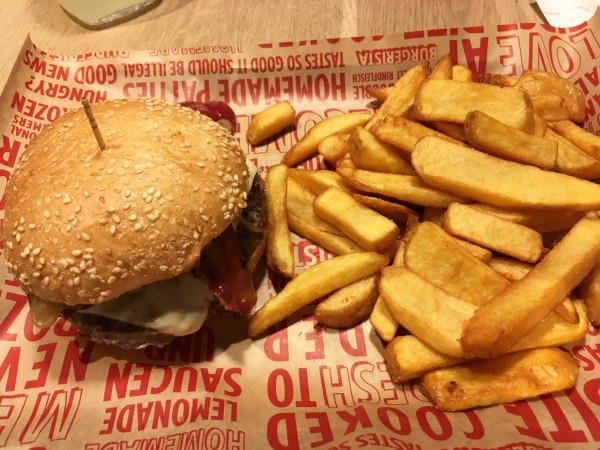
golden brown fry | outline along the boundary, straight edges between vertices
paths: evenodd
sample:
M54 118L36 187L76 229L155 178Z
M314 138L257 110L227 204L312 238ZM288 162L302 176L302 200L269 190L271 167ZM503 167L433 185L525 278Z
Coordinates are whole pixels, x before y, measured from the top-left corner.
M317 195L324 191L330 187L336 187L347 192L353 192L353 190L344 180L340 175L335 172L328 170L307 170L291 168L288 171L288 175L299 183L310 190L313 194Z
M534 112L534 132L533 134L540 137L544 137L546 135L547 127L547 123L545 119L538 114Z
M506 124L532 134L534 127L533 110L530 102L525 93L517 89L509 88L502 88L491 85L457 81L453 80L427 79L421 85L415 96L413 112L418 119L424 121L439 121L463 124L468 113L474 110L480 110Z
M563 174L545 171L538 168L500 159L469 148L450 143L436 137L425 137L419 141L411 156L413 167L425 182L432 186L485 203L506 208L556 209L566 211L592 211L600 208L600 186L593 183Z
M434 129L444 134L449 137L462 142L467 142L467 138L464 127L460 124L443 122L429 122L428 124Z
M487 153L502 158L526 164L530 164L543 169L553 169L556 164L558 149L558 144L554 141L526 133L513 127L508 126L486 114L480 111L472 111L467 115L464 126L465 133L472 146Z
M526 334L577 286L597 262L600 255L600 219L582 219L567 234L524 278L512 284L500 294L480 307L474 316L469 320L461 338L461 344L466 354L475 357L493 357L503 354Z
M580 293L587 308L589 318L592 324L596 326L600 325L600 264L597 264L581 283L580 288Z
M470 204L471 207L479 209L489 214L495 215L509 221L520 224L533 229L541 233L545 233L550 232L569 229L585 216L585 212L570 212L550 210L528 210L506 209L479 203Z
M417 378L432 370L455 365L460 363L464 360L460 358L455 358L436 351L419 339L411 335L394 337L385 348L384 356L391 379L395 382L402 382Z
M317 149L326 161L335 166L348 152L347 142L351 133L347 132L339 132L331 135L323 139L319 144Z
M451 204L444 214L442 226L445 231L452 235L469 241L499 253L514 257L522 261L533 263L539 259L543 250L542 235L534 230L466 205Z
M246 135L247 140L254 146L264 141L282 131L294 123L296 112L292 105L286 100L280 102L268 107L260 112L252 118L248 127Z
M570 141L548 128L545 135L546 138L556 141L558 145L558 150L556 166L556 171L580 178L591 180L600 178L600 161L594 158L573 145Z
M357 169L349 154L347 154L337 162L336 171L347 183L348 180Z
M367 93L374 98L379 101L384 102L393 88L393 86L389 86L391 87L386 87L378 88L368 87L367 89Z
M255 337L308 304L340 288L377 272L388 264L388 259L384 256L371 252L361 252L338 256L312 266L299 274L286 285L283 290L266 302L249 320L248 329L249 337Z
M453 79L453 69L452 62L451 58L449 54L445 54L440 58L438 60L432 69L430 74L430 78L437 79Z
M317 322L325 326L335 328L347 328L352 327L362 322L369 317L372 310L379 295L378 288L379 276L376 274L357 281L341 288L336 291L317 305L314 316Z
M415 174L414 170L409 162L404 159L392 146L379 140L372 134L362 127L357 127L352 133L348 141L348 147L349 153L353 161L357 168L378 172L411 175Z
M269 168L265 180L266 203L267 215L267 265L274 272L287 278L293 278L295 271L295 263L287 215L287 187L288 169L286 165L279 164Z
M437 226L430 222L423 222L414 229L408 241L404 257L404 263L406 267L427 281L445 290L453 295L476 305L480 305L493 298L509 286L509 282L503 277L464 249L449 235Z
M306 159L310 158L316 154L321 141L332 134L352 131L355 127L365 125L371 117L368 113L349 113L327 118L316 124L309 130L307 134L303 137L294 145L290 149L283 157L282 163L288 166L294 166Z
M394 338L386 348L384 355L393 381L404 381L419 377L430 370L452 366L467 360L448 356L434 350L414 336L403 336ZM578 320L571 323L567 322L557 314L553 312L548 314L535 328L510 349L510 353L523 350L563 345L579 341L586 335L588 328L588 322L585 307L581 301L574 301Z
M453 357L464 357L464 353L458 342L465 324L473 314L476 308L473 304L454 296L426 281L406 268L391 266L383 269L381 274L380 291L388 309L396 321L428 345L438 351Z
M313 203L314 212L319 218L329 223L341 231L362 247L368 250L381 252L392 244L398 236L399 232L398 226L392 221L358 202L349 194L336 188L332 187L317 196Z
M374 123L390 114L399 115L404 114L413 103L415 94L421 83L428 76L429 70L429 66L426 62L415 65L402 76L389 91L386 99L381 106L373 116L365 128L369 129Z
M600 137L580 127L571 121L569 120L561 120L563 121L553 122L548 124L553 130L563 136L578 148L595 159L600 160Z
M489 250L473 243L453 236L456 243L471 254L476 258L482 262L487 264L492 257L492 252Z
M493 73L484 73L480 74L478 78L480 83L488 84L497 86L502 87L514 87L517 83L518 79L517 78L505 75Z
M352 195L358 201L364 205L393 221L397 223L407 223L410 217L418 221L419 216L417 212L414 211L406 206L399 204L390 202L379 198L357 194Z
M435 136L457 143L461 142L454 139L414 121L409 120L403 117L390 115L378 122L371 128L371 132L379 139L398 148L407 154L411 154L419 140L426 136Z
M548 120L558 120L552 118L562 116L566 119L570 119L576 122L583 122L585 118L585 98L583 93L572 83L568 80L551 73L537 70L530 70L523 73L516 84L516 87L528 93L536 110L540 111L542 116ZM550 105L556 105L555 109ZM549 112L549 118L545 113ZM546 112L545 108L550 108Z
M382 297L379 295L369 317L370 322L378 335L381 339L387 342L391 341L395 335L398 327L398 323L391 315Z
M577 381L579 366L577 360L569 353L556 348L546 348L524 351L507 355L491 360L477 362L435 370L424 375L422 381L422 386L425 393L439 409L446 411L456 411L499 403L507 403L573 387Z
M472 82L473 80L473 76L471 70L466 67L467 66L459 65L454 65L452 68L452 79L459 81L467 81Z
M526 274L530 272L533 268L533 265L511 258L499 256L493 256L488 263L489 266L500 274L509 281L514 282L524 278Z
M346 236L339 230L318 218L314 213L312 206L313 201L316 196L293 179L288 177L287 192L287 200L288 224L291 230L295 233L314 242L332 253L336 255L364 251L360 246Z
M358 169L347 180L349 184L358 190L383 195L418 205L438 207L446 207L455 202L464 202L462 198L434 188L423 182L419 177L408 175L386 174L367 171Z

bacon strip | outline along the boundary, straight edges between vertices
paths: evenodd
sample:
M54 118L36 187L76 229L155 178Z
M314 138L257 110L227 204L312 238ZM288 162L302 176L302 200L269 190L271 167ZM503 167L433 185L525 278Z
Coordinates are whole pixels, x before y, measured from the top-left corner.
M234 228L230 225L224 232L203 249L199 264L191 271L194 275L203 278L213 293L226 309L237 313L244 317L248 315L257 300L257 296L250 271L241 266L241 254L239 246L236 240Z

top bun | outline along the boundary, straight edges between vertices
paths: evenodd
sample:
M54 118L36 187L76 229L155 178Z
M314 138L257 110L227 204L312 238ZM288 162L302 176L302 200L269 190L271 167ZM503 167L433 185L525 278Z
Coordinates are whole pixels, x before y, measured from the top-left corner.
M245 208L248 171L244 154L235 140L224 128L197 112L165 101L149 99L122 99L94 105L93 112L107 146L102 152L99 148L83 108L68 112L38 135L24 152L10 179L6 195L5 220L2 232L8 269L16 276L25 292L48 301L70 304L101 303L148 284L173 277L191 269L198 261L202 248L223 231Z

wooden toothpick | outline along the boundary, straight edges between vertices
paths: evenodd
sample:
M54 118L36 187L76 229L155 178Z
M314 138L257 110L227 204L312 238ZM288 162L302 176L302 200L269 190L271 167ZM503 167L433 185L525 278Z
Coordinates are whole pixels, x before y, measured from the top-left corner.
M96 121L94 117L93 112L86 97L82 97L81 101L93 132L99 146L100 150L104 150L106 147L106 145L100 130Z

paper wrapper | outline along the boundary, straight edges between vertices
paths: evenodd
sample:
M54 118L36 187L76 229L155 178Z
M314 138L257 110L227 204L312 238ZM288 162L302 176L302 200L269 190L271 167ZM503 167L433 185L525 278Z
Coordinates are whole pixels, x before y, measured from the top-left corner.
M27 300L12 277L2 267L0 297L0 448L83 448L87 450L147 449L345 449L368 448L419 449L487 448L520 449L598 448L600 440L600 338L592 328L584 340L571 348L581 367L577 388L527 401L457 413L442 413L432 406L413 384L393 385L387 373L382 354L383 346L368 322L346 331L326 330L316 325L309 309L290 318L265 338L247 339L246 322L225 318L212 319L194 335L178 339L165 348L125 352L77 337L75 329L62 320L48 329L35 329L28 314ZM247 47L204 47L143 51L112 50L75 56L51 56L27 40L0 100L1 131L0 176L4 187L22 149L46 124L78 104L83 94L92 102L127 96L150 96L176 101L224 100L238 112L237 137L262 174L318 120L344 112L371 110L367 86L392 85L402 72L422 59L433 61L450 52L455 62L466 64L475 75L488 71L517 76L525 69L547 69L571 80L587 95L587 129L598 132L599 89L600 19L598 15L588 23L571 29L555 29L544 25L520 24L408 32L401 35L287 42ZM244 138L250 117L267 105L288 98L298 111L296 128L261 147L249 147ZM298 271L329 256L311 243L294 238ZM274 293L266 276L259 290L260 303Z

